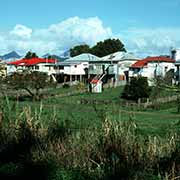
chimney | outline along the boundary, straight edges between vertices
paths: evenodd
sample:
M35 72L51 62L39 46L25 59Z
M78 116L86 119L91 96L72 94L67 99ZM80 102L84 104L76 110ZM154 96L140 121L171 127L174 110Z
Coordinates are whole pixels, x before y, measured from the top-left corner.
M176 60L176 54L177 52L175 48L171 48L171 59Z

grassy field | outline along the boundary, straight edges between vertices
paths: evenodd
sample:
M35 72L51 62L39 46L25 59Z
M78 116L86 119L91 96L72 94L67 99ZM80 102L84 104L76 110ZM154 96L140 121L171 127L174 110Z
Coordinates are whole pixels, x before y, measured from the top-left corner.
M142 179L168 179L177 179L180 175L179 137L180 131L180 116L177 112L176 103L174 102L159 106L159 110L149 109L140 109L136 106L127 108L123 106L120 97L123 87L109 89L105 89L103 93L99 94L81 93L74 87L67 89L59 88L46 91L46 97L40 101L33 101L28 98L24 98L19 101L15 94L15 99L11 96L2 97L0 103L0 179L7 179L8 176L12 179L25 179L30 180L34 179L45 180L67 180L71 179L82 180L94 180L125 179L129 180ZM86 100L100 102L100 104L81 104L81 99ZM73 95L74 90L78 93Z
M118 103L121 101L120 97L123 87L112 88L103 90L103 93L97 94L85 93L81 93L74 95L63 97L59 97L63 94L72 92L76 89L74 87L67 89L62 88L54 89L50 90L49 94L56 94L56 96L51 96L45 99L40 102L34 102L27 100L18 102L13 100L6 98L4 102L5 103L4 107L6 107L6 112L9 113L9 119L16 119L17 115L22 113L22 109L30 108L32 116L37 118L37 122L39 119L43 119L43 122L40 122L46 127L50 122L55 121L68 121L70 128L77 128L81 129L90 128L95 128L100 127L103 120L103 118L109 118L115 121L125 121L129 120L133 121L137 126L140 133L147 136L149 135L164 136L173 132L179 131L179 127L180 117L176 112L176 104L174 103L166 104L164 108L160 108L160 110L145 109L142 111L136 108L131 109L123 107ZM89 104L80 104L81 99L86 100L106 101L110 101L111 103L104 104L102 103L97 105Z

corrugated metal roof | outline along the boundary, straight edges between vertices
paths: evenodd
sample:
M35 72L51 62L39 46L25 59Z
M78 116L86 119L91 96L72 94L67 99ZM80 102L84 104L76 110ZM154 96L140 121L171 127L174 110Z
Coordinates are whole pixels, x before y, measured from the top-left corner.
M102 57L101 60L106 61L115 61L130 60L136 60L140 59L137 57L132 53L119 51L114 53L113 53L109 55Z
M72 57L66 60L67 61L73 61L76 62L74 61L80 62L84 62L95 61L99 61L100 59L100 58L96 56L89 53L85 53L78 55L79 56Z
M65 61L63 62L59 62L54 65L57 66L64 66L77 65L81 63L82 62L73 62L69 61Z
M141 68L147 65L148 63L153 62L164 62L175 63L175 60L174 60L170 58L161 56L156 56L158 57L148 57L144 59L138 61L131 66L131 67L136 68Z

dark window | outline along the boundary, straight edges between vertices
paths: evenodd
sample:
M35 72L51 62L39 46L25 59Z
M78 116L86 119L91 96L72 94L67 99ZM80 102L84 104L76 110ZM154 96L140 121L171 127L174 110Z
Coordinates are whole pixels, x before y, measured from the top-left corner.
M38 70L39 70L39 66L35 66L35 69Z

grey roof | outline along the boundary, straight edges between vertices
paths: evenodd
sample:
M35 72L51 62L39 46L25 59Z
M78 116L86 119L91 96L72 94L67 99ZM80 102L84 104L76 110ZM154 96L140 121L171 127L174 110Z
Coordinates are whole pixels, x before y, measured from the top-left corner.
M81 62L86 62L95 61L99 61L100 59L100 58L96 56L89 53L85 53L78 55L79 56L72 57L66 60L66 61Z
M98 62L99 64L99 62L103 63L108 62L110 63L112 61L117 61L115 62L126 60L136 60L140 59L138 58L133 54L131 53L121 52L117 52L112 54L111 54L101 58L98 57L89 53L84 53L74 57L72 57L68 59L63 62L60 62L56 63L56 65L65 66L75 65L85 62L93 63Z
M116 61L131 60L138 60L139 58L132 53L119 51L114 53L113 53L109 55L102 57L101 60L106 61Z
M55 64L53 65L56 66L64 66L77 65L81 63L82 62L72 62L68 61L64 61L62 62L58 62Z
M77 65L84 62L89 62L98 61L102 60L98 57L89 53L85 53L78 55L79 56L72 57L68 59L64 60L66 61L56 63L55 67L56 65L60 66L64 66Z

